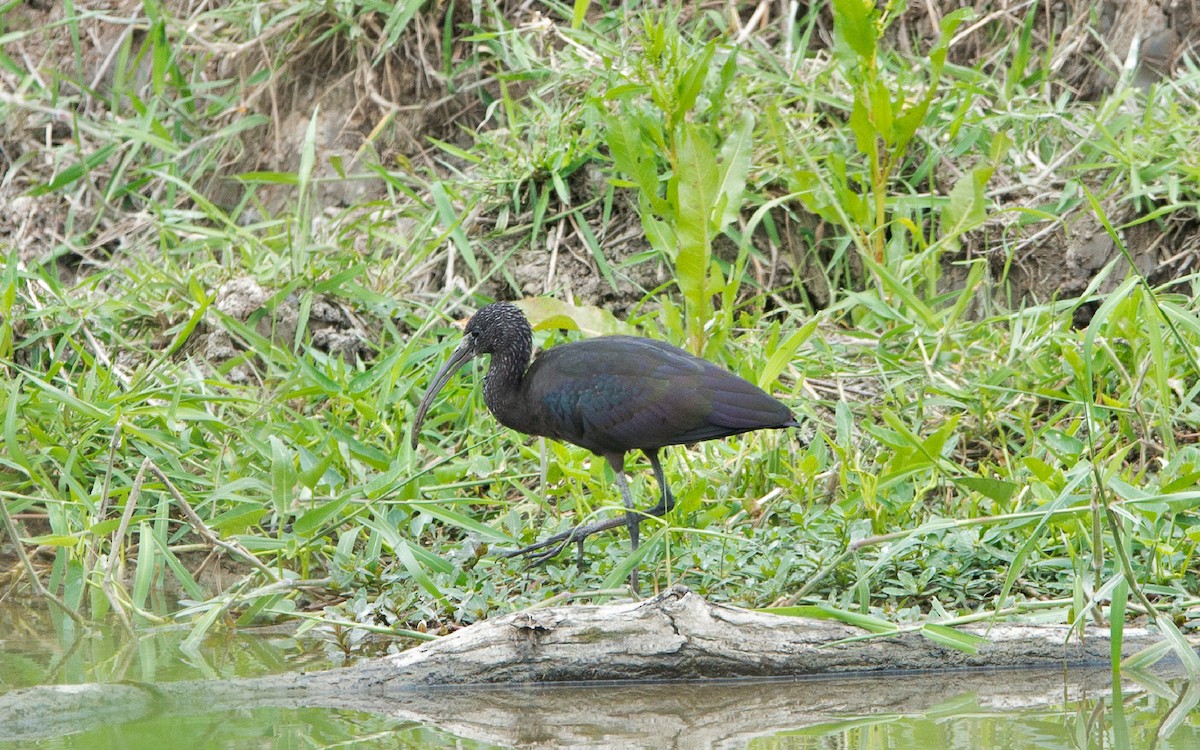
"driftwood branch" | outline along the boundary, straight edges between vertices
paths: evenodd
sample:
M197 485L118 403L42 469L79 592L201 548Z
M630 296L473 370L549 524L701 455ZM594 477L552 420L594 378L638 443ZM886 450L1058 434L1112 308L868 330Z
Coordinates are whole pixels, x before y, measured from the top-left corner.
M678 586L645 602L528 610L486 621L406 652L337 670L236 680L32 688L0 696L0 739L30 739L140 718L151 711L191 714L268 706L352 708L436 726L456 734L495 743L551 746L585 744L632 745L669 736L677 746L705 746L808 725L837 715L921 710L962 692L975 693L982 705L1032 706L1061 701L1074 690L1097 692L1110 687L1108 632L1089 628L1083 640L1067 640L1067 627L1003 625L967 629L990 639L975 655L942 647L916 633L864 640L862 632L842 624L776 616L712 604ZM1161 640L1154 632L1126 627L1122 644L1127 655ZM1009 678L990 670L1016 667L1042 668ZM764 688L760 678L791 678Z

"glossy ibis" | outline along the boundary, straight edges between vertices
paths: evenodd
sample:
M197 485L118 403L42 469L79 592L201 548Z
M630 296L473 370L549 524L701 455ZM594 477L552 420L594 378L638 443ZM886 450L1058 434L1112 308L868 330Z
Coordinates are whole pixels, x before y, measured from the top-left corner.
M530 365L533 332L524 314L513 303L499 302L482 307L466 324L463 340L436 375L420 403L410 439L416 450L420 427L435 396L461 366L480 354L492 355L483 388L485 404L500 423L519 432L556 439L581 446L606 459L613 469L626 510L624 518L607 519L584 524L503 556L525 555L540 563L556 555L572 542L577 542L582 561L582 541L591 534L625 524L630 532L632 549L637 550L640 519L624 474L624 454L636 449L646 453L662 494L658 504L644 515L661 517L675 505L659 460L659 450L665 446L709 440L760 429L776 429L800 426L787 407L754 385L709 362L661 341L629 336L604 336L555 346L541 353ZM631 573L631 584L637 589L637 568Z

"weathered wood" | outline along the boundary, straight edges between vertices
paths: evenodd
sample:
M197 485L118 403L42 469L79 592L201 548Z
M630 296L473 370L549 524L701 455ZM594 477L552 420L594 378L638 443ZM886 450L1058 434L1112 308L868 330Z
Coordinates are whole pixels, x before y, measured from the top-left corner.
M975 655L939 646L916 631L897 636L864 638L863 631L841 623L777 616L708 602L681 586L644 601L605 605L559 607L519 612L471 626L439 641L347 670L326 673L326 678L357 684L362 680L385 686L579 682L583 680L714 679L754 677L791 677L849 672L905 671L1107 664L1109 657L1109 631L1088 628L1085 638L1069 638L1067 625L985 625L961 629L990 639ZM1150 630L1126 627L1122 646L1129 654L1160 640Z
M862 640L863 632L838 623L775 616L709 603L679 586L647 601L526 611L486 621L404 653L330 671L222 681L44 687L0 695L0 738L28 740L163 713L193 714L273 706L351 708L441 727L458 735L500 744L542 745L633 744L668 737L679 746L701 746L804 726L839 715L921 710L958 693L975 693L982 705L1031 706L1060 701L1075 687L1094 693L1111 685L1107 667L1110 641L1105 630L1089 629L1084 640L1067 642L1067 627L1003 625L968 629L991 639L975 655L944 648L916 633ZM1145 628L1125 628L1122 648L1128 654L1161 640ZM996 672L1011 667L1042 667L1042 671Z
M344 670L325 673L325 679L349 681L349 686L366 679L378 686L566 682L598 680L703 679L797 676L859 672L987 668L1084 666L1108 663L1110 644L1107 629L1088 628L1083 639L1071 638L1068 626L1002 624L961 629L990 639L975 655L939 646L917 632L865 639L861 630L836 622L772 615L709 602L680 586L645 601L524 611L483 622L416 649ZM1122 641L1126 655L1162 640L1151 630L1127 627Z

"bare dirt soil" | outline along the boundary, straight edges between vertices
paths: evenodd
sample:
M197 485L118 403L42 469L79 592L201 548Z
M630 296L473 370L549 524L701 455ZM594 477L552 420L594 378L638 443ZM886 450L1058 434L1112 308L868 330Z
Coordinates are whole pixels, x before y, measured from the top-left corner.
M435 3L411 22L400 42L380 57L368 54L369 44L347 49L317 27L286 41L271 38L232 40L211 17L194 29L194 43L208 48L206 78L251 80L237 116L262 115L262 123L243 131L199 190L217 205L235 204L243 187L230 176L249 171L295 172L313 107L319 106L316 178L322 178L316 202L330 210L386 196L381 180L337 180L336 163L348 172L365 163L438 167L430 156L427 136L463 143L465 133L488 127L479 91L499 92L492 70L470 70L451 84L436 73L444 56L460 59L470 42L461 34L444 37L446 4ZM154 230L143 215L97 199L95 188L30 195L29 189L52 178L53 163L38 156L49 145L92 137L72 130L77 114L103 117L116 68L115 53L126 40L136 52L146 42L142 4L136 0L82 0L73 5L80 19L77 55L59 3L28 2L8 11L7 31L34 31L5 45L11 59L25 60L43 75L75 81L77 98L66 108L11 108L0 130L0 234L14 242L24 263L54 263L67 281L88 264L105 264L131 247L156 245L145 237ZM1041 3L1033 40L1040 54L1049 48L1059 89L1081 99L1096 99L1110 89L1123 65L1134 63L1141 86L1171 76L1179 56L1194 49L1200 13L1190 0L1064 1ZM602 227L598 208L587 216L611 266L622 266L615 287L602 280L595 263L571 217L548 224L545 242L537 247L496 247L496 256L507 258L508 279L497 274L482 290L498 299L557 292L622 313L670 278L662 263L621 264L648 248L632 206L620 197L608 227ZM1013 212L1001 212L968 239L959 255L945 258L944 277L951 288L965 273L960 260L985 256L998 279L1004 273L1008 300L1043 300L1082 293L1096 273L1121 254L1085 204L1050 221L1018 226ZM795 278L816 307L831 298L814 240L834 231L795 208L777 222L788 230L777 247L762 237L760 259L751 270L766 287L785 287ZM1123 239L1139 271L1158 283L1196 270L1200 241L1196 219L1175 217L1143 223L1125 232ZM976 20L960 30L951 51L952 61L989 70L1009 39L1021 30L1031 3L1018 0L975 0ZM914 3L891 29L894 43L903 48L922 45L936 36L939 19L962 3L932 0ZM1000 208L1038 205L1061 189L1064 179L1050 172L1037 184L1004 183L1001 169L989 187ZM779 3L738 3L739 23L752 26L768 42L779 33ZM358 352L361 329L330 302L330 351ZM258 190L259 210L270 214L296 199L289 185ZM178 19L200 18L210 4L193 0L173 0L164 5ZM516 2L504 4L516 28L546 23L536 11ZM439 288L447 282L440 268L407 283L417 292ZM832 40L832 21L827 14L819 21L813 44L827 46ZM1110 206L1114 225L1137 219L1127 203ZM571 189L585 192L602 182L585 168ZM474 216L467 231L486 231L490 217ZM0 89L13 90L19 79L0 70ZM1118 269L1099 290L1108 290L1125 275ZM218 301L218 306L240 307L246 299ZM149 57L136 74L149 81ZM366 28L365 32L382 41L383 28ZM471 19L450 18L452 29ZM210 342L215 357L223 342ZM287 36L287 27L269 33Z

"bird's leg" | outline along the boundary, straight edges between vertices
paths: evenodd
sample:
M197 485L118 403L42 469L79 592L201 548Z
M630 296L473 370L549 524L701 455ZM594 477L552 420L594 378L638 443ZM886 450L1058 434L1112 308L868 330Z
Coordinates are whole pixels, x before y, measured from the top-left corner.
M656 507L648 511L649 515L660 517L671 511L675 504L675 500L665 479L664 473L658 455L658 449L644 451L649 460L661 493L660 501Z
M634 510L632 495L623 472L623 466L618 466L624 461L615 462L613 467L616 473L616 480L626 508L625 520L631 539L631 552L636 552L639 545L639 530L641 518ZM636 565L630 570L630 585L636 595L638 589L638 570Z
M617 484L626 508L625 521L630 534L632 550L636 551L639 544L639 533L640 517L635 513L632 496L623 469L623 457L609 459L615 474Z

